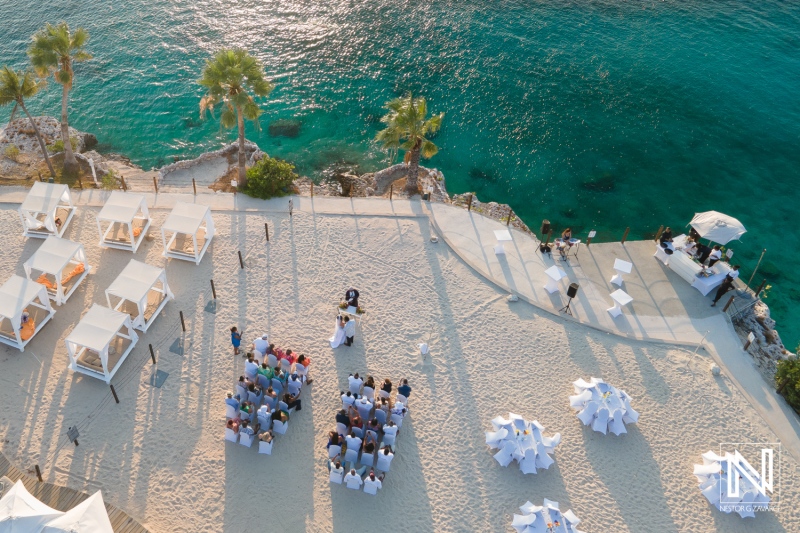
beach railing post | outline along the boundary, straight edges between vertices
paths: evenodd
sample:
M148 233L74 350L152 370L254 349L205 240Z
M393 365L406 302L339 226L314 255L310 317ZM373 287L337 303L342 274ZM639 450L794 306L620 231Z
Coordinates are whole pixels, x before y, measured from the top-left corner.
M213 279L211 279L210 282L212 292L212 296L215 301L217 299L214 282L213 283Z
M241 251L237 251L240 265L240 269L244 269L243 259L242 256Z
M127 189L127 185L123 176L120 176L121 184L124 192L127 192L128 188Z
M186 330L185 321L184 316L182 311L183 310L179 311L180 318L182 329L182 330L185 334Z
M743 347L743 348L746 352L750 346L752 342L750 339L753 334L752 331L749 335L748 333L748 338Z
M265 228L266 242L269 242L270 240L269 238L268 223L265 222L264 226Z
M156 358L154 352L152 344L149 344L149 349L151 357L153 364L157 364Z
M655 242L658 242L664 230L664 226L662 225L661 225L658 230L655 237Z
M117 394L113 385L109 384L111 391L116 403L119 404L120 402L118 398Z
M39 482L43 482L43 479L41 473L40 468L38 464L36 464L35 467L36 476L37 476Z
M153 181L155 192L156 193L158 193L158 188L156 176L153 176Z
M82 191L84 189L80 175L77 176L77 178L79 187Z
M512 213L512 209L510 205L509 206L508 211L507 222L506 224L508 228L511 219Z
M630 227L627 227L623 235L621 242L621 244L623 244L625 243L629 233L630 229Z
M192 177L192 182L194 194L196 197L197 193L196 184L196 180L193 178Z
M468 203L468 212L472 211L471 210L473 199L473 194L470 194L469 200Z
M552 228L547 234L546 243L545 241L545 245L546 247L549 243L553 233Z
M759 268L765 254L767 250L763 249L761 255L752 275L751 276L746 285L746 288L749 289L750 284Z
M758 298L759 298L760 294L764 288L764 287L766 283L766 279L763 279L761 283L758 288L755 292L755 297Z
M392 201L393 193L393 184L391 184L390 187L390 201Z
M313 198L314 194L314 182L312 181L310 185L310 197Z
M726 304L723 309L723 312L727 312L728 309L732 304L734 300L735 296L731 296L731 297Z

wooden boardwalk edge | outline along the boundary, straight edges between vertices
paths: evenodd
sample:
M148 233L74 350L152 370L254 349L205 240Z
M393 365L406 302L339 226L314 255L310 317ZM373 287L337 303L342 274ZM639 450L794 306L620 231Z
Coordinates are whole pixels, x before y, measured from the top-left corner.
M5 477L14 482L21 479L27 490L38 499L52 508L65 512L74 507L88 498L87 494L65 487L45 482L40 483L37 479L17 469L4 455L0 452L0 478ZM149 533L147 529L119 508L105 502L107 512L115 533Z

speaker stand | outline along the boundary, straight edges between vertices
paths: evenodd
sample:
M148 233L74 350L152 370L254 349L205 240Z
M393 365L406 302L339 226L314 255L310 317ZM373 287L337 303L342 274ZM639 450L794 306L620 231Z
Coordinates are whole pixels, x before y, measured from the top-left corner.
M572 298L569 298L567 305L558 310L560 311L558 312L563 312L566 314L570 314L568 315L573 316L570 306L571 304Z

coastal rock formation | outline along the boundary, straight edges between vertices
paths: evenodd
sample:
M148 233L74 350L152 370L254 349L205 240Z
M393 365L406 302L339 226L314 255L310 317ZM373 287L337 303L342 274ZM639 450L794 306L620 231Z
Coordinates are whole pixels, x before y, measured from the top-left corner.
M219 150L204 153L198 157L193 159L180 161L165 166L158 170L158 178L160 182L167 178L172 172L189 170L194 167L218 160L223 159L227 160L229 164L236 164L239 148L238 141L225 146ZM247 166L252 166L257 161L261 159L264 154L255 143L249 141L245 141L245 152L247 160Z
M779 361L794 355L785 348L778 333L775 329L776 322L771 318L769 307L764 303L760 301L734 319L733 323L743 343L746 341L748 334L752 332L756 339L749 347L747 351L751 355L762 372L769 380L773 379Z
M465 193L452 196L452 204L467 208L471 202L471 210L504 223L507 221L509 216L511 216L510 226L535 236L528 226L514 213L507 204L499 204L495 202L484 203L478 200L477 196L472 193Z
M41 154L41 150L33 128L26 116L10 122L0 130L0 153L3 153L8 145L15 144L21 153ZM32 118L46 143L49 147L61 139L60 122L52 117L41 116ZM97 144L97 138L93 135L81 132L70 126L70 137L77 140L76 152L83 152L86 148L87 142Z

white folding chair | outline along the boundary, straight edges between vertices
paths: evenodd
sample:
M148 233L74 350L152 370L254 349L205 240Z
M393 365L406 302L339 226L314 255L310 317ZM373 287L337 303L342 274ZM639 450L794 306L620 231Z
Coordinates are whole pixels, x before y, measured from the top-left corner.
M364 435L364 432L362 428L356 427L352 427L351 429L358 438L363 439Z
M584 409L577 414L578 419L585 425L589 425L594 420L594 416L599 406L598 402L589 402Z
M269 367L273 368L273 369L278 367L279 363L277 357L273 354L267 354L267 363Z
M328 454L330 459L332 459L341 454L341 446L339 445L332 445L328 447Z
M720 488L717 483L713 483L701 491L703 495L709 502L711 504L715 506L719 505L720 501Z
M379 393L379 397L381 398L385 398L389 399L391 394L383 390L380 390Z
M563 511L562 516L573 526L577 526L580 522L581 520L575 515L571 509L564 512Z
M261 402L261 395L256 393L253 391L248 391L248 401L253 402L256 406L260 406Z
M538 453L535 460L536 464L539 468L548 469L555 461L547 453L543 451L543 453Z
M536 463L536 456L531 452L523 458L520 462L520 470L525 474L536 474L537 470Z
M407 397L403 395L398 393L396 396L396 401L401 403L408 408L408 399Z
M387 420L387 416L386 412L381 409L376 408L375 411L374 416L378 421L381 426L385 425Z
M372 467L374 463L375 456L374 452L372 453L363 453L361 454L360 463L361 465L365 465L369 467Z
M283 384L279 379L275 378L274 377L271 381L271 385L276 394L279 395L283 392Z
M248 391L246 388L241 386L237 383L236 387L237 393L240 397L243 400L247 398L247 395Z
M260 454L264 454L271 455L274 443L274 438L271 442L259 441L259 449L258 453Z
M592 429L607 435L608 426L609 412L607 408L602 408L598 410L597 415L592 424Z
M346 425L337 422L337 433L340 435L346 435L348 432L348 428Z
M258 374L256 380L257 378L257 383L259 387L263 390L265 390L271 386L271 382L269 378L262 374Z
M238 410L233 406L228 404L226 404L226 418L236 418L238 414Z
M345 462L349 462L355 464L358 462L359 453L359 449L347 449L345 455Z
M295 363L295 367L294 371L302 378L302 381L305 381L307 374L307 367L299 363Z
M561 433L557 433L550 437L542 437L542 444L547 448L551 450L556 447L560 443L561 437Z
M404 418L403 416L394 413L391 415L391 419L399 429L400 427L401 429Z
M381 447L385 446L383 445L388 445L394 448L397 435L396 434L392 435L384 433L383 438L382 437Z
M256 381L257 371L251 371L245 370L244 374L247 379L254 382Z
M280 363L281 368L284 372L291 373L292 368L291 370L292 364L286 359L282 359L281 358Z
M581 408L592 398L592 394L590 390L585 390L579 394L570 396L569 398L570 402L570 406L574 408Z
M273 427L272 429L275 434L279 434L281 435L285 434L288 428L288 422L283 422L279 420L275 420L273 423Z
M609 423L611 432L618 436L623 433L627 433L623 419L622 410L617 409L619 410L615 410Z
M253 354L254 360L258 362L259 366L263 363L264 357L263 353L257 350L253 350Z
M225 427L225 440L233 442L237 442L239 437L238 433L234 432L233 429Z
M270 396L264 396L263 400L262 398L262 403L269 406L271 410L274 410L276 406L278 401L277 398Z
M493 456L501 466L506 467L510 464L513 459L512 452L515 443L507 442L502 449Z
M364 386L362 392L363 396L367 398L372 401L373 399L374 401L374 395L375 391L373 387Z
M240 431L240 436L239 443L244 446L249 448L252 444L254 439L254 436L246 433L241 433Z
M289 409L287 404L283 401L279 401L278 404L278 409L282 411L285 411L291 414L292 413L294 412L294 409Z
M505 428L501 428L494 432L485 432L486 444L494 448L497 448L500 442L508 436L508 432Z
M246 420L250 421L251 419L251 414L245 411L241 410L239 412L239 418L243 419L241 420Z
M290 380L287 385L288 385L288 391L292 396L296 396L300 393L302 385L300 381L294 381Z
M626 399L625 403L624 401L625 412L623 416L623 421L626 423L636 423L639 417L639 413L634 410L630 405L629 399Z
M257 415L257 419L262 431L270 430L271 426L271 422L272 422L270 414L264 411L259 411Z

